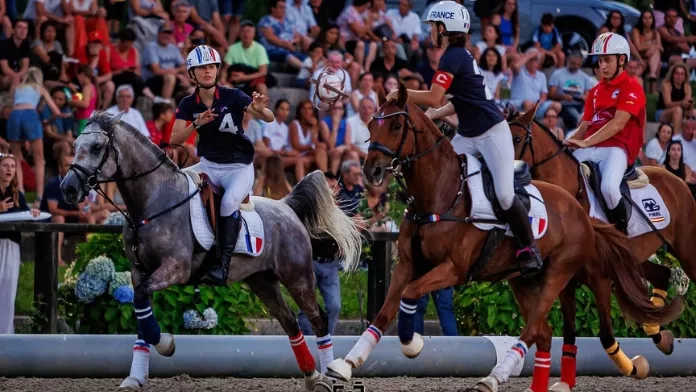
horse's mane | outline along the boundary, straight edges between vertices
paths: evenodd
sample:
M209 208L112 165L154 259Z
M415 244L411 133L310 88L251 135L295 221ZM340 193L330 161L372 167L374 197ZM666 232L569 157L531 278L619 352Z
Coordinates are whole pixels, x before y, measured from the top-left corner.
M95 111L89 119L87 125L94 123L104 130L110 130L114 127L118 126L118 129L121 129L134 138L148 151L155 155L158 160L165 160L162 166L166 166L175 171L179 170L178 166L172 162L164 151L143 134L131 125L123 121L119 121L116 125L112 122L114 116L104 111Z

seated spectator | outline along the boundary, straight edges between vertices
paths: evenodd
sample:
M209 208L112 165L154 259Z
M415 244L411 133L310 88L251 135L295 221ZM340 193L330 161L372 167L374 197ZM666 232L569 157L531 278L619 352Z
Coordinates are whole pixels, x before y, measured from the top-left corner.
M153 143L159 146L162 146L163 140L163 136L166 127L173 117L174 111L173 107L169 103L153 103L152 110L152 120L146 121L146 124L150 139ZM176 162L174 158L171 159Z
M664 49L662 53L662 61L670 63L677 62L682 62L682 55L690 53L690 48L696 41L696 35L685 37L683 33L678 31L675 27L678 17L678 12L674 9L670 9L665 12L664 21L664 25L660 26L657 30L661 38L661 42Z
M648 65L649 72L648 77L649 81L654 81L658 78L661 67L661 57L664 50L662 46L661 38L655 27L654 13L650 10L642 11L641 17L636 24L631 32L631 40L640 54L640 58Z
M644 85L644 81L642 75L641 69L640 68L640 64L637 60L632 58L629 61L626 68L626 72L632 77L636 79L642 88Z
M315 73L315 71L323 69L326 63L326 58L324 52L324 48L319 43L315 42L310 45L309 52L309 56L302 62L302 67L297 76L296 83L296 87L301 88L309 88L311 75Z
M192 7L184 0L173 3L172 7L173 15L172 23L174 42L182 51L186 49L189 38L191 34L195 29L193 25L187 22L190 18Z
M21 233L16 231L10 232L0 232L0 253L4 256L0 264L0 335L14 333L14 319L15 301L21 262L20 253ZM30 210L23 193L19 190L19 184L16 172L18 164L16 158L12 155L0 154L0 190L2 190L0 197L0 214L26 211ZM35 209L31 209L32 216L37 217L41 211Z
M65 155L60 158L58 166L59 175L50 179L46 185L43 199L40 205L40 210L52 214L51 222L56 223L86 223L88 224L103 223L108 216L108 210L93 211L88 199L78 204L70 204L66 202L60 189L60 183L67 173L73 161L74 157L70 155ZM64 265L61 257L62 251L63 233L58 233L58 246L59 264Z
M551 76L549 83L549 97L554 100L560 102L562 109L560 113L567 128L575 128L580 122L589 90L597 84L596 80L587 74L581 69L584 59L580 53L574 52L568 58L566 67L555 70Z
M142 115L139 110L133 107L134 97L134 91L131 85L120 85L116 92L116 105L109 107L106 112L113 115L118 115L120 112L124 112L121 118L122 121L132 126L139 131L146 137L150 138L149 130Z
M108 202L100 193L97 197L97 203L104 211L108 211L109 214L113 212L120 212L124 213L127 212L127 208L123 199L119 191L115 182L110 182L112 183L105 184L105 194L112 202Z
M541 119L549 108L553 108L557 113L561 111L562 107L560 103L548 99L548 93L547 82L545 74L539 70L541 58L540 52L535 48L531 48L512 65L513 79L511 87L511 102L518 110L527 111L531 109L539 102L539 106L536 112L536 118Z
M194 29L190 35L188 41L188 45L182 52L182 56L187 56L195 47L208 44L208 40L206 38L205 34L202 30L198 29Z
M75 108L74 116L76 121L76 132L75 136L78 137L86 127L89 118L96 108L97 100L97 90L93 80L93 70L85 64L78 66L76 77L78 81L81 92L77 94L69 101L69 105Z
M328 53L327 60L327 65L335 69L341 68L345 69L345 65L343 55L337 51L333 51ZM350 72L346 72L345 76L344 85L344 93L350 95L352 92L352 77ZM311 78L317 80L319 76L323 70L323 68L317 68L312 75ZM310 99L314 98L314 93L316 88L316 84L310 84L309 95ZM348 97L342 101L348 102Z
M314 18L318 26L325 26L331 23L336 18L332 18L329 14L329 11L326 3L322 0L309 0L307 2L311 9Z
M152 19L153 25L160 25L157 20L166 21L170 20L169 14L164 9L160 1L161 0L129 0L130 4L128 11L128 18L132 19L136 17L140 17L146 19Z
M324 53L329 53L332 51L339 51L342 55L353 56L346 53L345 49L341 46L340 37L341 39L340 32L338 25L334 24L330 24L323 26L316 41L320 45L324 48Z
M108 39L110 33L106 21L106 9L100 6L98 0L68 0L70 4L71 13L73 17L75 36L75 48L79 49L88 43L88 33L94 32L98 32L101 37Z
M358 111L359 106L362 99L367 97L372 99L376 106L378 106L378 100L377 93L373 90L374 86L374 79L371 73L366 73L361 74L358 80L358 89L354 90L351 94L346 116L350 117L356 114Z
M502 83L505 78L505 74L503 72L503 57L501 56L499 51L494 48L486 48L483 52L478 63L480 73L484 78L484 82L493 96L496 102L500 102L500 92ZM439 49L439 56L441 57L443 51ZM487 28L492 29L493 27L489 25ZM428 82L429 87L432 82ZM433 50L429 49L429 53Z
M217 0L179 0L182 1L187 1L191 7L190 10L190 21L196 26L206 32L217 45L218 48L223 49L228 47L228 43L225 34L225 28L222 24L222 20L219 12ZM176 6L177 2L173 2L171 5Z
M306 50L313 39L316 39L320 31L320 28L315 19L311 8L305 0L288 0L286 4L286 14L289 21L294 26L294 30L302 36L303 42L303 49Z
M153 42L147 44L143 57L142 64L142 76L145 81L147 87L155 94L165 99L171 99L178 89L188 89L192 85L187 73L185 61L180 51L173 42L173 30L168 22L163 24L159 29L157 41Z
M481 63L481 55L489 48L496 50L501 57L503 69L503 71L507 70L507 60L506 49L502 44L502 40L496 26L492 25L489 25L484 29L483 40L476 43L474 56L479 64Z
M668 123L662 123L659 127L656 136L647 143L644 155L645 160L641 159L645 165L652 166L657 166L662 165L665 161L665 157L667 150L667 145L671 142L674 131L672 125Z
M137 50L133 45L136 39L135 33L130 28L126 28L119 33L119 41L115 44L106 47L107 52L112 75L112 82L116 88L122 85L131 85L135 91L136 99L141 96L145 96L155 102L167 101L156 96L145 83L141 77L141 62L140 55Z
M680 3L684 3L680 0L660 0L654 1L651 2L655 18L655 27L658 28L665 24L665 16L667 11L671 9L677 10L682 7ZM683 35L685 31L684 26L684 21L682 17L678 16L675 24L674 25L675 30ZM685 12L685 14L690 14L690 12Z
M615 33L625 38L629 44L630 50L631 58L635 58L640 61L644 70L647 66L644 64L636 47L632 41L630 36L625 32L625 18L619 11L610 11L608 15L605 23L598 31L598 35L607 32Z
M420 63L416 69L416 72L421 75L428 90L431 85L435 74L439 67L439 62L444 52L444 50L435 46L431 41L426 46L426 58Z
M285 173L283 165L283 161L281 157L277 155L272 155L266 159L263 173L258 179L253 189L253 195L270 198L276 200L280 200L292 191L292 187L285 177Z
M347 127L347 122L344 117L345 107L343 102L339 102L333 106L329 115L324 117L323 122L327 125L324 129L326 133L321 135L321 139L327 144L329 159L330 173L336 174L342 161L347 160L359 160L359 156L356 152L352 150L352 138Z
M674 127L674 134L677 135L681 133L682 125L682 119L686 116L691 117L696 116L696 111L693 106L694 102L692 95L692 88L688 81L689 73L687 67L683 63L673 64L661 84L658 97L657 108L655 115L655 120L661 122L670 122Z
M405 48L408 61L413 64L417 63L422 56L422 54L419 43L423 35L420 18L412 9L413 5L411 0L400 0L398 7L387 10L386 15L392 26L397 40Z
M263 130L263 139L265 144L271 151L271 155L277 155L281 157L285 168L290 167L294 167L296 180L298 181L303 178L304 168L304 158L300 156L299 152L293 149L289 143L289 129L286 123L290 110L290 105L287 100L281 99L276 102L274 111L275 117L275 121L271 123L265 123Z
M245 112L242 123L242 127L246 136L250 139L254 147L255 152L254 157L254 164L256 168L263 168L267 158L273 155L269 147L265 143L263 139L263 123L260 121L255 119L249 113Z
M105 1L103 4L106 11L106 18L107 24L109 31L109 37L115 37L121 29L120 23L127 11L128 3L126 0L121 0L117 1L116 0L112 1Z
M164 149L171 158L175 150L179 167L182 168L188 167L199 162L199 158L196 154L196 146L198 135L197 131L193 131L187 140L182 144L170 145L171 137L173 132L173 128L176 121L176 118L173 114L168 124L162 128L162 136L160 142L158 143L159 147ZM187 96L190 95L186 92L180 92L175 98L176 103L174 107L178 107L179 103ZM192 123L187 121L187 127Z
M289 125L289 143L292 149L299 152L300 156L304 157L302 171L295 170L299 174L298 179L303 178L309 168L315 166L324 173L328 170L328 160L326 143L320 141L321 135L327 133L326 124L318 119L317 111L309 100L304 100L298 104L296 111L295 120Z
M664 163L660 166L688 183L696 183L693 174L693 170L687 165L684 162L682 142L680 141L670 141L667 147L667 156Z
M342 11L337 20L341 36L345 45L346 51L352 55L357 63L364 69L369 71L372 63L376 57L377 51L377 42L379 38L375 36L372 32L371 26L365 22L362 15L369 7L369 0L353 0L352 4L348 6Z
M559 115L553 108L549 108L544 115L542 122L551 132L558 140L563 140L565 132L558 124Z
M267 81L272 77L268 74L269 58L265 48L254 39L255 35L255 29L254 24L250 21L245 21L241 23L240 37L240 41L230 46L224 58L224 66L222 74L223 82L229 83L234 87L239 88L247 94L251 96L254 91L264 95L268 94L268 86ZM270 86L272 88L275 84L275 78Z
M360 102L358 113L347 119L346 133L351 135L351 145L352 149L361 159L365 159L367 156L369 144L370 134L367 124L372 120L372 117L376 111L376 104L371 98L365 97Z
M299 33L293 31L293 25L286 16L286 2L283 0L271 0L270 5L270 13L262 18L259 22L260 43L264 46L268 54L269 59L276 62L285 63L298 70L302 68L302 62L306 56L301 53L300 47L302 42L302 38Z
M397 76L393 74L388 74L388 75L384 81L383 84L385 95L386 96L391 92L398 89L399 87L399 80Z
M491 24L497 27L501 37L502 43L505 47L507 52L509 62L511 63L517 60L520 41L519 10L518 12L517 0L505 0L503 5L498 12L491 17Z
M342 210L350 217L361 219L358 210L361 201L364 195L364 189L362 185L362 178L363 174L361 170L361 166L359 161L348 160L344 162L341 169L341 176L339 182L340 187L337 198L337 202L342 206Z
M50 1L42 0L29 0L26 8L24 12L24 19L32 21L34 29L34 37L40 37L40 29L42 24L48 21L53 21L56 25L59 32L64 34L66 46L67 56L72 57L75 51L75 39L74 20L71 14L71 6L69 0L54 0Z
M6 89L17 86L28 71L30 63L31 51L29 43L27 39L29 26L27 20L16 20L12 36L0 41L0 70L2 73L0 87Z
M233 44L237 39L240 28L240 22L244 12L244 6L245 0L219 0L219 9L223 21L223 25L227 27L227 32L228 44Z
M48 21L41 26L41 36L34 41L31 46L34 56L32 63L40 68L44 77L44 82L47 88L58 86L66 85L69 81L66 71L65 62L63 61L64 53L62 45L57 39L57 30L54 22Z
M384 231L388 232L397 231L398 233L398 228L392 219L388 216L389 208L387 189L388 183L384 182L380 187L374 187L367 184L365 186L366 191L364 196L368 209L368 213L365 214L366 224L368 229L373 232Z
M14 106L8 121L7 136L12 154L19 159L20 163L24 160L22 149L23 142L29 142L31 155L33 159L36 178L37 201L41 200L43 193L45 169L43 142L43 127L37 111L37 107L41 99L45 100L52 112L57 117L62 116L61 110L55 104L46 90L43 86L43 79L40 69L33 67L26 74L24 79L14 90ZM17 169L17 174L20 190L24 191L23 171L21 164Z
M0 25L2 29L2 33L4 37L10 37L12 34L12 21L17 19L17 14L15 5L13 0L8 1L12 4L7 4L5 0L2 0L0 3L1 8L0 9ZM13 8L9 11L8 7Z
M74 134L75 122L72 111L68 105L68 100L66 91L70 90L65 87L55 87L51 92L51 97L56 106L61 112L62 116L54 116L49 105L44 104L41 113L41 117L43 124L43 128L44 138L43 143L45 156L50 150L51 154L51 167L57 167L57 161L60 156L72 154L74 139Z
M108 52L103 45L104 40L98 32L92 32L89 36L89 42L87 46L78 51L77 56L80 63L87 65L94 70L95 83L100 94L100 107L102 111L112 103L115 87L112 79L112 75Z
M383 45L383 56L376 59L369 70L374 76L376 82L380 83L386 78L387 74L393 73L398 75L401 78L413 75L413 73L409 68L409 64L396 56L397 50L397 43L393 40L386 40Z
M558 31L555 26L555 19L552 14L547 13L542 16L541 25L535 28L532 35L532 41L535 47L541 51L541 61L542 67L549 66L555 66L559 68L563 67L565 63L565 55L562 44L562 39Z
M696 168L696 118L692 117L687 117L683 119L683 129L681 134L673 136L673 140L677 140L682 142L684 160L687 166L692 168Z
M0 95L0 153L7 154L10 152L10 143L6 140L7 134L8 120L13 108L13 98L7 93Z

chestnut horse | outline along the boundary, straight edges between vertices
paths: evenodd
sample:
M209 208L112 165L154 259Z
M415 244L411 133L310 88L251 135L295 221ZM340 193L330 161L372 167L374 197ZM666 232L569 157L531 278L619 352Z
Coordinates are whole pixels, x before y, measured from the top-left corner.
M663 245L678 259L684 272L692 280L696 279L696 255L693 251L693 239L696 232L696 203L687 185L679 178L661 168L648 166L640 168L648 177L650 183L658 190L670 212L670 224L658 234L653 232L644 234L630 239L630 246L638 260L645 261ZM561 186L578 200L586 211L591 210L584 181L580 175L579 163L568 149L544 126L533 120L536 107L524 114L511 113L509 119L517 159L523 160L530 165L533 178ZM641 267L646 277L654 286L651 300L658 306L664 305L672 271L667 267L649 262L643 262ZM652 324L644 325L645 333L652 337L659 350L668 355L672 352L674 338L672 332L667 330L659 331L659 325Z
M363 364L385 331L399 311L399 333L403 354L414 359L423 348L423 338L412 329L416 301L428 292L472 281L495 281L507 278L521 309L526 324L517 343L509 349L504 360L496 365L489 376L479 381L473 390L495 392L499 384L507 381L512 370L524 357L529 346L537 343L537 359L532 386L534 392L548 390L551 332L546 317L554 301L576 274L585 275L595 295L600 316L600 338L605 349L624 375L640 378L647 377L648 365L644 357L638 356L631 360L622 352L613 336L610 309L612 281L616 283L615 291L625 312L639 322L657 319L661 321L674 320L682 310L675 302L661 310L653 305L644 291L639 269L631 268L636 262L624 236L612 226L589 218L579 203L569 194L558 186L541 182L533 182L540 192L548 212L548 231L537 243L545 263L545 272L533 279L520 278L516 268L515 245L511 238L505 238L485 263L476 264L489 234L473 226L468 215L472 204L467 185L468 178L481 174L466 174L467 159L458 157L451 144L415 104L409 103L406 88L401 83L398 99L384 103L369 124L371 143L363 171L368 182L378 186L389 172L394 174L410 198L407 215L400 227L398 245L399 260L393 272L386 300L377 316L345 359L337 359L330 364L328 375L344 380L351 379L353 369ZM428 217L439 216L433 224Z

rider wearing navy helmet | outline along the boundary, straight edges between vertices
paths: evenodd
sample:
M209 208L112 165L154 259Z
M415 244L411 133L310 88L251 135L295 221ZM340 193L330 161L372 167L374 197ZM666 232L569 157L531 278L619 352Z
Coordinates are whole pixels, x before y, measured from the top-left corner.
M452 140L452 144L457 154L467 153L473 155L481 153L492 175L497 198L505 213L505 218L517 240L519 250L517 254L522 276L532 276L541 271L543 265L530 225L528 214L522 202L514 193L514 150L510 128L499 108L495 104L493 95L486 85L475 60L465 47L470 25L470 17L467 9L453 1L441 1L433 6L424 21L431 25L431 37L436 46L446 48L429 91L408 91L409 99L416 104L432 107L439 107L446 93L453 95L449 103L440 109L427 113L433 120L451 115L456 113L459 121L457 134ZM393 91L388 98L396 98L399 91Z
M201 158L195 169L208 175L213 184L224 189L220 212L221 218L217 224L218 229L217 242L220 255L220 263L212 268L205 278L216 284L226 284L230 259L234 250L240 229L241 219L239 208L242 201L252 190L254 179L253 161L254 157L254 147L242 128L244 111L267 122L275 121L273 113L265 107L268 98L253 92L253 99L238 89L219 86L218 81L221 58L216 50L206 45L200 45L190 52L187 58L187 67L190 77L197 85L196 91L182 100L176 111L176 118L171 139L171 144L180 144L187 140L195 129L199 135L198 154Z

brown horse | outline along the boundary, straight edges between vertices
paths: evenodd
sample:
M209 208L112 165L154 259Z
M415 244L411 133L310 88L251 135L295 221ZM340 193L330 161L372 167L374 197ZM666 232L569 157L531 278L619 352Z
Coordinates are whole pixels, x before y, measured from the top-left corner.
M630 246L638 260L647 260L661 245L666 245L668 249L679 261L687 276L692 280L696 279L696 255L693 251L693 239L696 232L696 204L687 185L682 180L665 170L657 167L642 167L641 169L648 177L650 183L658 190L670 212L670 224L660 232L661 238L657 233L651 232L630 239ZM546 127L533 120L536 107L523 115L512 113L509 118L517 159L524 160L530 165L533 178L561 186L578 200L588 213L590 206L584 182L580 174L579 162L575 158L552 134ZM664 305L672 271L668 267L644 261L641 266L646 277L653 285L653 294L651 300L658 306ZM659 325L651 324L644 325L645 333L652 337L659 350L668 355L672 353L674 337L670 330L659 331Z
M374 322L364 333L345 359L337 359L329 365L329 375L344 380L351 379L353 369L363 364L385 330L399 313L399 335L405 355L414 359L423 348L423 338L412 330L416 301L428 292L472 281L492 281L508 278L526 323L519 340L487 377L479 382L473 390L495 392L499 384L507 381L511 371L524 357L529 346L537 343L537 362L542 365L535 368L533 386L535 392L548 389L551 333L546 317L554 301L576 273L585 276L597 299L602 344L623 374L639 378L647 377L648 367L646 359L638 355L632 361L622 352L613 336L610 311L611 280L616 281L616 293L625 312L640 322L656 319L663 321L675 319L682 309L674 303L659 311L644 294L639 270L629 267L636 263L624 236L611 226L589 218L578 202L560 187L542 182L533 182L541 194L548 212L548 231L537 243L545 262L545 271L535 279L519 279L515 258L515 245L511 238L503 238L497 250L485 251L484 247L490 232L480 230L473 226L469 214L472 203L467 184L476 173L467 174L468 157L458 157L451 144L415 104L409 102L405 87L400 85L398 100L384 103L369 125L371 136L370 150L363 169L367 182L380 185L388 171L392 172L410 197L407 217L400 226L398 246L399 260L393 272L386 300Z

